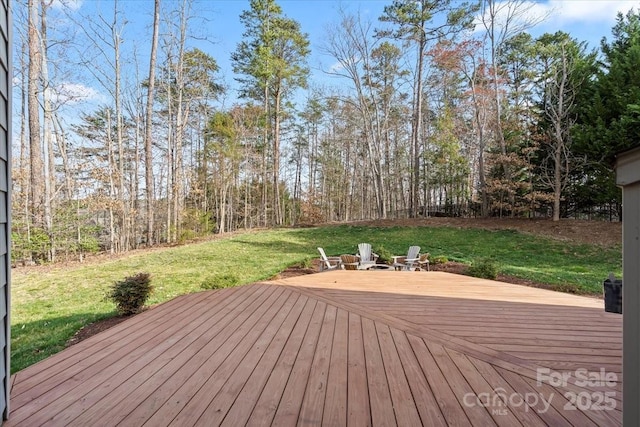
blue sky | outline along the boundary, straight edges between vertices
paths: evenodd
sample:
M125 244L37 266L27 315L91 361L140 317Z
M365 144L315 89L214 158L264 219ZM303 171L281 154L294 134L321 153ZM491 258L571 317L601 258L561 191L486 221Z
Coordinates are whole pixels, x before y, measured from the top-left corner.
M596 48L604 35L610 39L617 11L625 12L632 8L640 8L640 0L549 0L545 1L531 1L531 14L548 18L530 31L535 36L547 32L566 31L579 40L587 41L590 47ZM195 0L194 9L193 33L200 39L191 43L212 55L220 65L224 82L232 87L234 83L230 60L231 53L235 50L244 30L239 20L239 15L250 6L248 0ZM303 31L309 34L312 52L309 62L313 72L311 81L322 83L330 81L320 68L328 69L333 63L332 59L322 55L319 48L325 36L327 25L339 22L338 11L340 7L352 12L360 12L375 23L390 0L278 0L284 13L300 23ZM149 48L153 7L153 0L119 0L119 7L128 21L125 32L125 43L134 39L144 57ZM112 0L56 0L72 4L78 13L85 15L95 15L100 9L105 16L111 16L113 9ZM235 92L228 93L229 102L234 102ZM172 0L161 0L165 8ZM87 88L89 92L97 88Z

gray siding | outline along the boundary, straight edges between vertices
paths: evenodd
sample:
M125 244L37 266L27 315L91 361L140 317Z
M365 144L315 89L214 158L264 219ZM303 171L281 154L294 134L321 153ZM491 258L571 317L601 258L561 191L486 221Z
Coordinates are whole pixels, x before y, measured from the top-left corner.
M11 95L10 91L11 65L10 55L11 39L11 28L9 4L10 0L0 0L0 380L0 409L3 415L3 419L7 419L9 412L10 372L10 247L10 194L11 172L10 154L11 146L10 142L11 128Z
M640 367L640 319L640 189L640 147L623 153L618 156L616 166L617 184L623 187L623 308L623 422L623 426L640 426L640 420Z

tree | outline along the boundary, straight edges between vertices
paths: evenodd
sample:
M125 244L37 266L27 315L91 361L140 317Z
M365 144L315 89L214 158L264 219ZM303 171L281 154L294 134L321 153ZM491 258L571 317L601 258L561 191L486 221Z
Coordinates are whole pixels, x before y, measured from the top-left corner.
M586 81L586 89L580 94L577 102L580 106L574 131L575 142L574 146L575 154L586 160L581 171L580 181L576 177L573 190L576 198L582 201L585 207L612 206L616 216L620 214L621 194L615 183L614 163L616 154L637 145L640 138L640 89L638 83L640 79L640 12L632 10L625 15L618 14L616 23L612 30L613 36L610 42L604 37L601 44L603 59L601 68L593 78Z
M340 63L339 69L329 72L349 79L355 91L355 99L349 101L354 103L357 109L357 115L362 136L360 138L366 151L365 158L367 162L365 171L371 175L372 181L372 197L375 201L376 216L383 219L386 215L386 201L383 169L382 143L384 130L383 95L379 89L383 78L380 73L385 71L385 58L390 61L394 61L390 45L386 45L386 54L384 53L385 45L377 46L372 37L372 24L361 20L359 16L343 14L340 24L334 29L330 33L323 49ZM392 89L387 85L386 90ZM390 67L395 68L396 64Z
M222 234L230 229L229 224L232 218L231 188L237 180L235 178L238 174L241 150L238 142L232 114L218 112L213 115L208 123L205 135L205 159L203 163L207 169L211 169L212 177L204 176L207 180L211 179L214 184L214 196L213 204L216 208L215 216L218 233ZM211 162L211 168L206 164Z
M151 49L148 78L147 81L147 92L146 113L144 137L145 169L146 203L146 238L147 246L153 245L154 241L154 196L153 163L152 134L153 108L155 85L155 74L157 59L157 53L160 13L160 0L154 0L154 7L153 33L151 41Z
M309 71L305 61L309 53L309 45L308 36L301 32L299 24L283 15L280 6L273 0L251 0L249 10L243 12L240 19L245 28L244 39L238 45L232 56L234 71L245 76L237 79L242 85L242 95L263 102L265 115L268 119L264 134L265 144L272 140L272 223L276 225L282 224L283 216L279 189L281 130L283 100L290 96L296 88L305 87Z
M536 41L539 62L543 67L538 84L540 89L543 120L541 125L546 132L546 142L542 149L543 157L540 178L553 192L553 220L558 221L560 217L560 204L563 193L569 182L569 177L574 164L572 149L572 138L571 131L576 119L576 97L586 77L584 70L588 70L595 61L595 52L588 56L585 52L585 44L578 42L562 31L554 34L545 34Z
M508 41L521 34L526 34L525 31L546 19L546 16L539 16L529 13L536 4L525 0L508 0L504 1L490 0L482 0L482 5L480 19L485 28L489 46L489 63L491 67L492 83L494 102L494 117L492 121L494 127L493 131L499 147L499 154L496 159L500 164L501 171L497 172L501 176L498 187L507 189L509 201L508 205L513 208L515 204L515 192L507 187L516 179L512 175L517 172L515 167L519 162L514 153L518 150L517 146L508 146L508 141L505 137L505 126L503 126L504 107L503 103L504 93L503 87L505 80L504 72L500 68L500 61ZM515 214L515 209L510 209L511 215ZM502 214L502 207L499 212Z
M41 90L40 85L40 80L42 68L42 55L39 25L39 9L37 5L37 0L28 0L28 42L29 58L28 81L28 95L27 99L28 105L29 146L30 166L30 212L33 218L33 225L37 228L44 227L44 166L41 142L39 96Z
M423 75L425 63L424 59L428 43L437 40L442 39L471 25L477 6L470 6L467 2L459 3L454 9L451 0L394 0L391 5L385 6L383 15L380 20L391 24L397 27L389 31L380 31L380 35L389 36L409 42L416 47L415 57L416 61L413 97L413 111L411 136L413 165L412 172L410 195L410 215L414 217L418 214L419 197L420 167L423 109Z

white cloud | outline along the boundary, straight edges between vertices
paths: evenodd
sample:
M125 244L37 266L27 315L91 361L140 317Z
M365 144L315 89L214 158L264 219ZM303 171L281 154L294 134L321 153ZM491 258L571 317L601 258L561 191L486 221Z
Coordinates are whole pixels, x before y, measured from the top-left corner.
M526 28L531 25L526 23L539 23L552 14L552 6L548 3L525 0L526 1L508 1L496 2L494 7L495 19L495 23L499 27L504 27L505 21L510 20L509 26L511 30L517 32L520 27ZM482 16L478 15L475 20L475 31L483 31ZM485 22L491 22L490 13L487 9L484 14L485 18Z
M95 89L81 84L65 82L52 89L52 95L53 101L57 104L61 104L72 105L88 101L103 102L105 98L97 91Z
M524 11L521 18L535 21L547 18L545 23L562 24L597 23L599 22L609 24L615 21L618 12L627 13L631 8L640 9L640 0L550 0L546 2L535 1L531 0L519 2L497 2L496 6L498 22L509 13L513 13L513 3L517 3L517 10ZM480 16L475 22L480 25Z
M72 11L76 11L79 10L82 6L84 0L53 0L52 5L52 7L59 9L68 9Z
M329 72L332 73L336 73L343 70L345 68L343 64L339 61L338 61L329 67Z
M521 1L496 1L495 10L497 11L496 22L499 26L504 23L505 17L510 16L512 20L510 26L513 31L526 22L538 22L542 28L577 28L581 26L594 26L601 25L610 27L619 12L625 13L634 8L640 11L640 0L552 0L544 1L525 0ZM484 30L479 15L476 19L475 32ZM523 25L522 28L528 28L528 25Z
M574 23L610 23L614 21L616 16L619 12L625 13L633 8L640 9L640 1L618 0L550 0L548 6L552 13L551 17L556 22L569 24Z

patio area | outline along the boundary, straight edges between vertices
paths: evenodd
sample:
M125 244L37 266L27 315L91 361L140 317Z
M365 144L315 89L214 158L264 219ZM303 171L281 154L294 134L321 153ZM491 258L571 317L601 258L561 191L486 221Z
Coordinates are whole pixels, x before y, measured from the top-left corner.
M70 425L87 426L296 425L391 425L610 426L622 425L622 316L604 312L602 300L438 272L354 271L340 270L182 296L145 312L22 371L12 377L11 414L4 426Z

